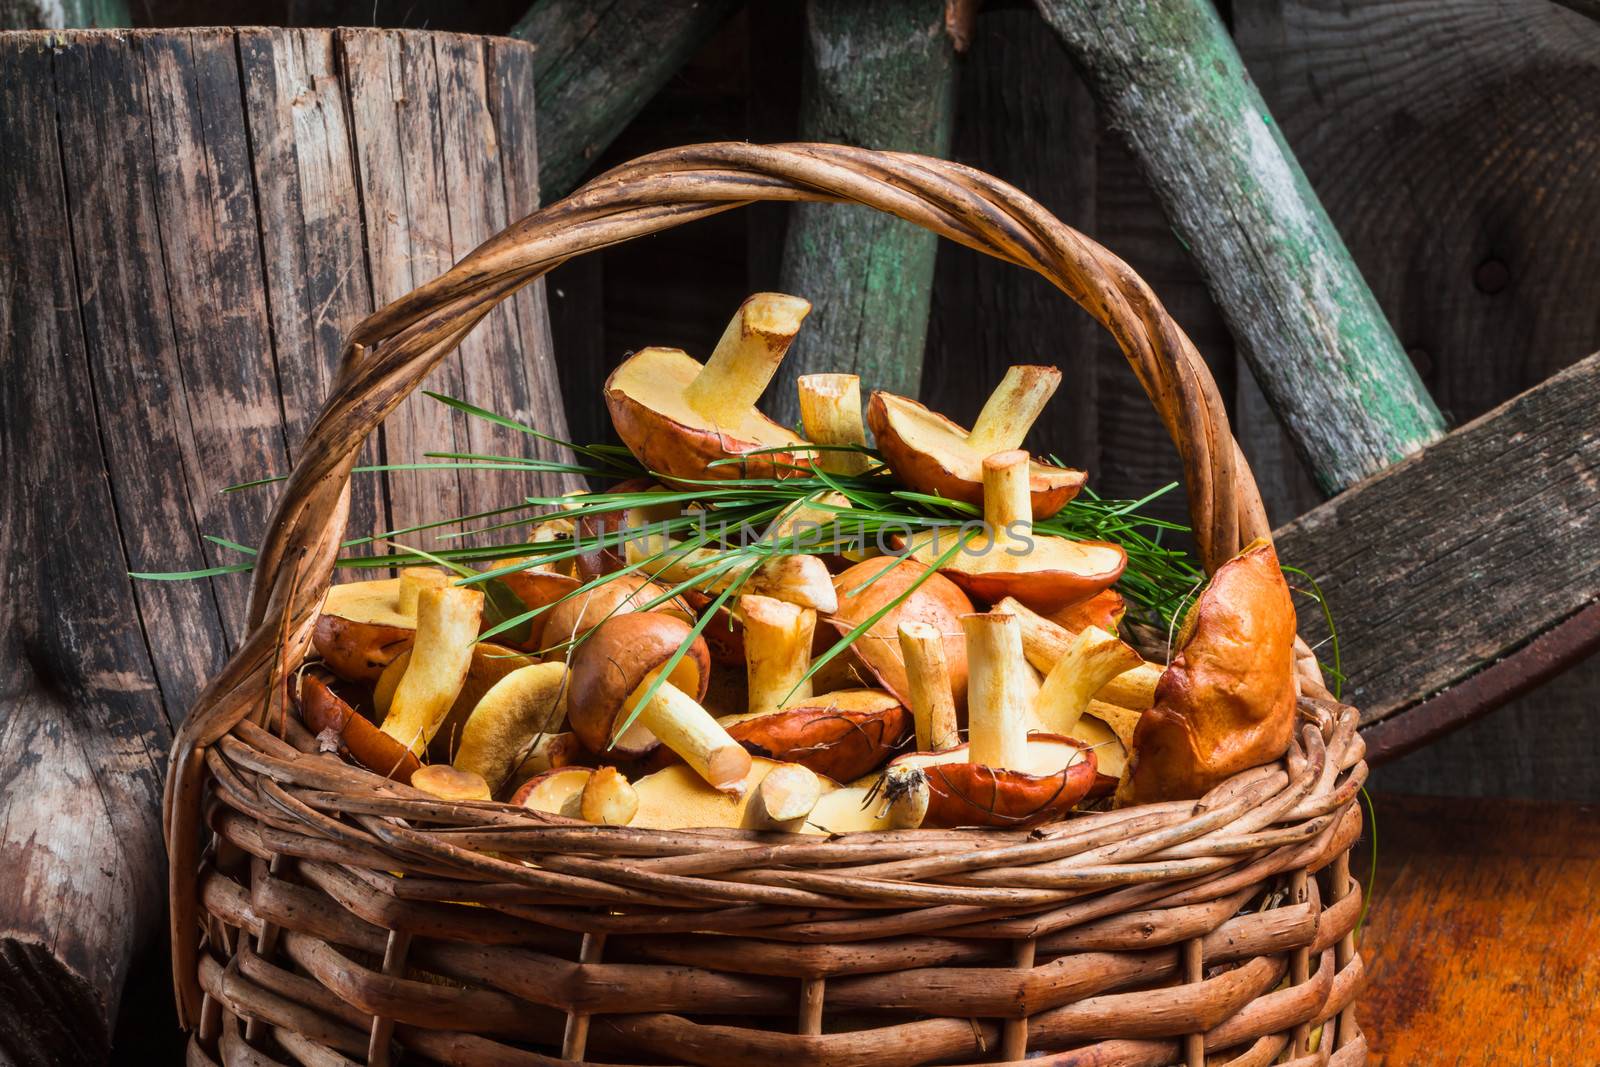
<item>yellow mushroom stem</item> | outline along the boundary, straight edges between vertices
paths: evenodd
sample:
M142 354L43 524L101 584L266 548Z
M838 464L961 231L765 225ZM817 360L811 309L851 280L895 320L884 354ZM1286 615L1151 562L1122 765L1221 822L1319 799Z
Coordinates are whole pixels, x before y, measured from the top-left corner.
M1061 374L1058 368L1030 365L1009 367L1001 382L990 395L968 434L967 443L981 455L1018 448L1059 385Z
M637 723L656 737L710 785L721 791L738 792L751 765L751 756L695 699L664 679L638 713ZM638 703L653 682L648 677L623 705L622 720Z
M685 399L697 412L716 422L738 422L756 404L793 341L812 305L802 298L774 293L758 293L746 299L729 323L712 354L685 391Z
M959 745L957 715L943 637L937 628L925 622L907 621L899 625L898 636L907 672L917 752L940 752Z
M896 829L918 829L925 819L930 801L930 794L925 773L921 768L891 766L885 773L883 792L888 802L887 816L890 827Z
M1041 731L1069 736L1097 692L1113 678L1143 663L1138 652L1105 630L1090 625L1075 636L1067 650L1050 670L1034 702L1034 724Z
M449 576L443 571L433 567L410 567L401 569L397 598L397 609L403 615L415 616L418 610L419 594L423 589L444 587L449 581Z
M483 594L476 590L448 585L419 591L416 635L408 665L395 690L381 730L419 755L423 753L459 694L466 679L481 620Z
M970 763L1001 769L1024 767L1028 728L1034 688L1029 684L1027 663L1023 655L1020 626L1015 616L997 612L961 616L966 639L969 671L968 706Z
M1071 647L1074 637L1072 632L1026 607L1013 598L1007 597L995 604L995 609L1017 616L1022 628L1024 652L1031 665L1048 674ZM1143 660L1108 681L1094 695L1099 700L1135 710L1143 710L1153 706L1155 688L1164 670L1160 664Z
M830 373L801 375L797 384L802 425L807 439L818 445L847 446L866 446L866 439L860 394L860 379L857 375ZM813 463L825 472L848 476L859 475L871 465L870 457L860 452L823 450L814 454Z
M1019 560L1031 550L1032 512L1029 478L1030 456L1025 450L1016 449L988 455L982 463L984 517L990 539L989 551L997 556L987 562L992 570L1009 561Z
M802 820L812 812L821 794L821 784L816 774L807 767L797 764L782 764L768 772L757 789L757 798L764 820L771 826L777 828L791 828L796 820Z
M585 821L602 825L622 826L629 824L638 810L638 797L634 788L615 767L605 766L590 775L582 790L579 806L580 815Z
M811 682L803 679L809 666L817 613L813 610L765 596L749 595L739 598L739 612L744 624L744 644L748 690L748 711L755 713L776 712L787 700L812 696Z

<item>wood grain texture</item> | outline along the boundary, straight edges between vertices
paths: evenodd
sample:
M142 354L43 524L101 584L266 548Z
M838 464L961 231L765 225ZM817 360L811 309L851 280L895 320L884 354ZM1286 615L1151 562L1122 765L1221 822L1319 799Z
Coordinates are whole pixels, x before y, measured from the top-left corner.
M938 239L902 221L861 209L799 204L792 208L784 247L780 289L810 299L815 307L774 381L768 402L771 415L785 424L798 423L797 376L816 371L858 373L864 396L874 389L914 396L920 385ZM936 0L891 0L866 6L843 0L814 0L807 6L800 132L801 139L948 157L953 120L954 48L944 28L944 5Z
M539 182L545 200L553 200L573 190L608 146L687 59L721 26L739 5L732 0L690 0L665 4L652 0L536 0L509 33L536 46L533 68L536 98L540 101L539 137L544 149Z
M0 852L0 1062L89 1064L104 1058L128 964L162 916L160 784L174 725L221 662L244 620L245 576L184 583L130 582L127 572L188 569L242 558L201 538L206 533L253 545L261 538L272 490L218 496L229 483L284 472L333 375L343 333L374 308L375 272L390 280L403 268L419 282L535 204L537 159L528 127L501 119L530 112L531 49L521 43L429 35L374 34L372 48L412 61L395 65L427 104L402 116L405 89L354 101L349 66L330 31L194 31L0 35L0 187L17 192L0 202L0 309L7 336L0 379L0 456L10 473L0 493ZM477 352L467 397L565 433L538 286L509 302ZM437 261L401 262L385 227L363 232L369 204L355 147L392 145L392 166L428 213ZM352 532L369 533L392 522L382 478L358 485ZM475 436L461 430L470 447L534 452L522 435ZM498 501L562 487L561 479L501 483ZM456 440L447 419L444 441L407 438L403 460Z
M1594 952L1600 921L1600 808L1507 800L1452 800L1410 797L1379 792L1374 798L1378 851L1376 878L1361 945L1369 977L1360 1002L1360 1019L1374 1049L1373 1067L1447 1063L1461 1067L1527 1067L1592 1063L1600 1043L1600 1020L1592 1010L1600 977L1600 956ZM1366 842L1353 849L1353 858L1365 861ZM1366 863L1353 872L1364 882Z
M1331 0L1237 0L1232 6L1238 45L1279 125L1426 383L1453 420L1471 419L1591 352L1600 340L1600 310L1593 298L1599 251L1591 238L1600 194L1592 180L1600 134L1600 25L1544 0L1340 4ZM1464 731L1383 770L1388 787L1417 792L1495 794L1595 799L1600 763L1587 693L1600 683L1600 663L1592 661ZM1276 470L1253 449L1251 422L1241 416L1235 422L1272 508ZM1511 739L1506 754L1495 751L1500 737ZM1559 739L1536 751L1537 738ZM1346 653L1359 663L1360 645Z
M1204 267L1209 285L1246 357L1324 490L1339 491L1440 435L1442 421L1250 81L1229 36L1210 4L1192 0L1126 5L1075 0L1040 0L1040 10L1084 71L1109 124L1126 138L1183 241Z
M1321 584L1347 652L1344 698L1362 709L1364 722L1378 721L1470 675L1591 602L1600 592L1600 559L1593 549L1600 532L1600 434L1595 433L1594 412L1600 401L1600 354L1596 354L1356 488L1302 516L1276 533L1281 559L1306 570ZM1327 635L1323 621L1312 612L1301 612L1301 632L1315 647Z

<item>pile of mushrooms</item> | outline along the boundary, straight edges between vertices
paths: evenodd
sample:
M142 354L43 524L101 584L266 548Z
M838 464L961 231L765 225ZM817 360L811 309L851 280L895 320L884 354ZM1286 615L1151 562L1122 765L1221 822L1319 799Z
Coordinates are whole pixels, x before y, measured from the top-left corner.
M321 748L443 804L512 804L557 820L649 828L725 827L818 834L924 827L1031 827L1094 806L1198 796L1230 773L1281 755L1294 722L1294 611L1271 545L1259 542L1220 569L1189 610L1168 663L1149 661L1119 635L1125 605L1114 587L1128 561L1120 546L1046 535L1034 523L1062 509L1085 482L1082 472L1038 461L1019 447L1060 381L1054 367L1011 367L969 430L910 399L877 392L864 404L856 376L818 373L798 379L803 434L771 421L756 405L811 308L800 298L763 292L743 302L704 365L678 349L646 348L628 357L604 385L616 431L651 476L616 487L627 492L661 489L669 503L585 513L580 496L536 521L527 539L561 548L548 563L510 558L477 575L408 567L394 578L335 585L313 629L314 656L293 681L302 718ZM852 511L834 478L863 479L982 507L983 528L952 555L955 532L923 529L888 545L830 543L808 552L806 533ZM731 479L803 477L811 469L821 487L765 519L767 551L728 571L723 549L677 538L686 512L716 507L684 496ZM485 582L498 581L529 612L521 628L490 627Z

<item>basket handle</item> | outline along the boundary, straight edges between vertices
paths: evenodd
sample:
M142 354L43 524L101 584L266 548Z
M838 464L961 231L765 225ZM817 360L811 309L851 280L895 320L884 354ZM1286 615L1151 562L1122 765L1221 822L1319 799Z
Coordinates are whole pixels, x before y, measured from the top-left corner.
M261 711L282 679L304 656L315 614L328 585L347 519L349 474L365 438L502 299L572 257L758 201L855 202L906 219L941 236L1044 275L1112 333L1159 414L1182 459L1200 560L1209 572L1270 529L1254 479L1231 433L1221 396L1205 363L1147 286L1125 263L1005 182L963 165L923 156L821 144L756 145L717 142L654 153L608 171L568 197L528 216L482 244L449 271L364 319L349 337L339 375L275 507L256 563L247 638L199 698L175 737L163 803L169 858L174 977L181 1014L190 1025L198 1019L196 874L205 752L247 715Z

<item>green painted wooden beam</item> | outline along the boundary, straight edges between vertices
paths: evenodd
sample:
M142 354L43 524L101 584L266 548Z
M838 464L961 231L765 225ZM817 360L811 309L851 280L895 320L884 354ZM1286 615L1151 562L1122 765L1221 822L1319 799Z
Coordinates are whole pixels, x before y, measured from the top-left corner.
M1209 287L1257 379L1324 492L1339 492L1442 436L1445 423L1270 115L1210 0L1037 0L1039 9L1083 70L1107 124L1122 135L1138 158L1176 231L1204 270Z
M881 388L916 396L920 386L937 239L913 225L865 208L804 204L793 208L784 247L780 289L811 299L815 308L767 397L775 417L792 424L799 417L793 381L801 373L834 371L860 374L864 389ZM804 74L800 139L947 156L952 132L955 63L942 0L884 0L867 5L850 0L811 0L806 9Z
M509 34L536 45L534 96L537 103L541 198L546 203L565 195L578 185L595 160L672 75L696 52L739 6L737 0L608 0L536 0Z
M0 30L86 28L116 28L132 26L129 4L124 0L0 0Z

